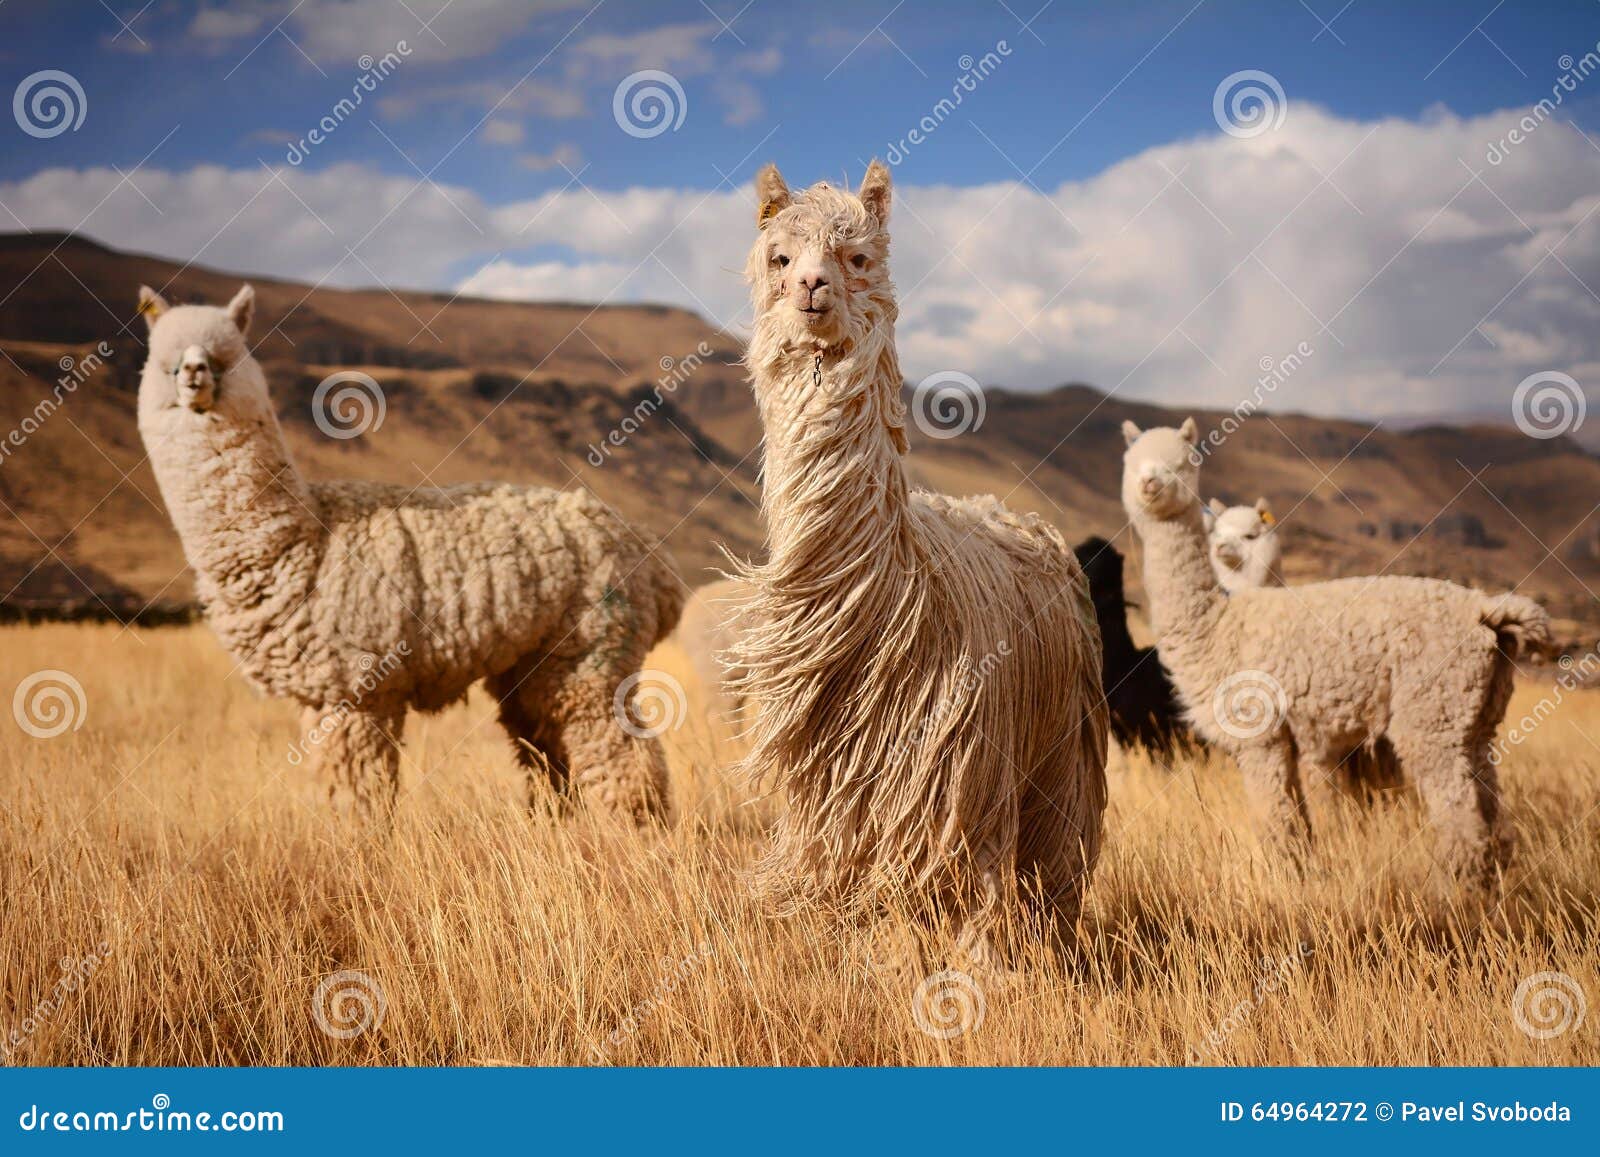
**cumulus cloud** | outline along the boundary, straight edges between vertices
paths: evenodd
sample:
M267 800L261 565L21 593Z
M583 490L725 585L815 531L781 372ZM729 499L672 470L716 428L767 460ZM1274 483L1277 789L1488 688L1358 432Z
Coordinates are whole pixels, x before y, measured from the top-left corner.
M1012 180L973 187L903 187L896 191L893 263L902 301L901 358L909 376L956 368L990 383L1028 389L1082 379L1133 397L1230 407L1254 391L1264 362L1284 359L1304 343L1314 351L1266 404L1333 414L1471 410L1506 405L1518 381L1537 370L1563 369L1592 388L1600 370L1600 153L1570 125L1547 121L1491 165L1486 156L1523 110L1466 119L1435 111L1421 121L1356 122L1297 103L1279 130L1246 140L1214 135L1152 148L1087 179L1042 190ZM275 173L208 166L181 173L139 172L139 188L165 211L159 216L111 170L53 171L0 185L0 199L33 227L72 227L101 200L83 230L110 242L200 259L207 264L343 284L445 285L501 298L675 302L737 330L748 318L738 270L755 231L749 190L634 189L601 193L576 185L527 201L489 206L467 189L432 187L358 166Z

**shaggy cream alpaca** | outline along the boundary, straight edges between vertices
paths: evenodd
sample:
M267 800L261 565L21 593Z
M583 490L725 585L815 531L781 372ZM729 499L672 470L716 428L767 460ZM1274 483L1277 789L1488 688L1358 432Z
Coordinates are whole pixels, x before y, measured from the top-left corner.
M1264 497L1253 506L1226 507L1219 499L1213 499L1202 511L1208 536L1211 564L1220 585L1227 591L1285 585L1278 567L1281 551L1275 520Z
M737 687L757 709L745 769L757 780L781 788L789 805L754 876L759 893L788 905L811 901L868 911L890 893L952 920L975 952L999 946L995 922L1024 895L1054 935L1074 918L1099 848L1106 795L1107 716L1099 682L1099 637L1083 574L1058 534L1037 517L1012 514L992 497L957 499L910 490L902 457L907 449L893 329L897 311L888 269L890 173L874 161L857 196L821 183L793 198L774 166L758 177L760 235L748 260L756 319L747 355L765 435L763 510L768 529L768 561L739 569L752 594L735 625L734 662L745 669Z
M1213 571L1224 590L1230 593L1248 589L1286 585L1280 570L1281 546L1277 523L1264 496L1253 506L1227 507L1215 498L1203 509ZM1339 762L1333 773L1335 787L1359 801L1371 800L1373 793L1397 789L1405 780L1391 744L1380 735L1359 746Z
M572 782L588 800L635 820L663 812L666 804L665 766L659 744L638 734L625 681L679 616L682 588L668 564L596 499L585 494L498 484L411 488L363 482L307 484L290 458L261 370L245 343L255 297L246 285L226 308L168 305L146 287L140 297L151 334L139 395L139 428L211 625L247 676L267 692L303 703L307 749L335 772L333 794L363 813L388 813L397 789L400 741L406 707L434 711L461 699L474 682L484 679L526 768L547 773L559 791Z
M1127 421L1122 496L1128 514L1143 543L1145 584L1160 652L1200 734L1234 756L1270 833L1291 844L1311 835L1300 781L1303 772L1324 777L1359 745L1385 735L1418 786L1436 831L1442 862L1460 873L1487 879L1508 857L1514 840L1503 813L1489 745L1507 707L1516 654L1550 649L1549 618L1538 604L1514 593L1496 597L1438 580L1388 576L1224 593L1211 570L1198 493L1197 429L1191 418L1180 428L1141 430Z

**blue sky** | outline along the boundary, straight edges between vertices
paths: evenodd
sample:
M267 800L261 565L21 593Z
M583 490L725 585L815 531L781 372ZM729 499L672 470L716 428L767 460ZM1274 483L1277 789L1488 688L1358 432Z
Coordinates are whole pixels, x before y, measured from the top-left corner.
M1082 379L1139 396L1230 404L1252 388L1261 366L1309 342L1318 354L1274 396L1275 405L1354 413L1494 408L1534 371L1600 378L1600 162L1600 81L1581 60L1600 61L1600 3L1180 2L1108 5L1022 0L782 3L766 0L639 4L624 0L265 0L229 3L11 0L0 7L0 65L19 100L45 69L67 73L82 92L82 124L58 133L0 127L0 228L73 228L108 243L220 267L328 284L431 288L515 298L674 302L738 331L747 319L738 273L749 238L749 180L760 163L777 159L793 183L858 177L868 157L890 155L897 185L895 230L903 360L912 375L954 369L1020 389ZM647 137L617 119L613 100L644 70L670 75L674 128ZM1216 100L1245 71L1267 75L1273 112L1259 133L1224 124ZM1507 138L1566 77L1571 85L1516 143ZM372 85L357 107L334 114L364 74ZM395 61L375 83L361 57ZM967 76L959 108L937 110ZM335 127L318 143L307 135L330 115Z
M4 68L16 78L48 64L82 77L91 107L83 129L42 149L7 148L0 175L20 177L45 165L135 164L175 125L183 126L156 154L162 165L273 163L353 85L361 51L378 57L404 39L412 53L376 95L378 108L307 159L310 169L356 160L399 175L411 170L395 146L439 180L470 186L492 202L520 198L568 183L559 166L536 172L517 163L518 154L576 149L585 185L609 191L644 184L711 189L722 172L740 181L769 156L799 173L822 176L886 150L956 82L960 59L1009 44L1003 84L991 84L935 146L916 151L902 169L905 182L971 185L1015 176L1014 163L1041 187L1090 175L1151 145L1215 131L1210 100L1219 76L1266 67L1293 96L1351 118L1417 117L1436 104L1463 115L1518 106L1544 96L1561 54L1580 55L1600 38L1600 7L1593 3L1375 3L1365 0L1108 4L916 0L787 4L777 0L488 5L517 13L490 26L506 30L479 50L469 32L485 6L454 0L426 31L422 24L442 3L328 3L199 4L116 0L55 4L13 0L0 11ZM689 104L682 128L645 146L618 131L610 113L613 88L636 65L676 72ZM512 94L494 119L522 127L524 147L498 145L471 131L496 99ZM578 50L602 37L635 39L637 46L576 66ZM528 102L542 85L560 86L571 102ZM701 62L685 70L672 48L691 40ZM329 22L351 26L338 34L314 31ZM697 29L698 35L674 37L662 29Z

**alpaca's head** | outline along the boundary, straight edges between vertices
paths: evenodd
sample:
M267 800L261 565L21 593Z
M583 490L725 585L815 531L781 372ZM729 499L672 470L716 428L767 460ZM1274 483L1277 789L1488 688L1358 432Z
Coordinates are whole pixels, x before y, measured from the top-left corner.
M747 263L755 316L754 342L773 351L825 349L844 352L856 348L879 326L894 319L894 295L888 272L890 177L887 167L875 159L869 167L858 192L853 195L823 181L793 197L775 165L768 165L757 177L759 235Z
M1260 498L1255 505L1227 507L1219 500L1213 499L1203 511L1209 540L1212 565L1222 585L1229 590L1259 587L1268 583L1277 565L1281 551L1276 529L1276 523L1265 498Z
M1122 488L1124 506L1131 519L1152 518L1165 521L1177 517L1198 504L1198 468L1195 451L1199 433L1194 418L1187 418L1180 428L1158 427L1142 431L1132 421L1124 421L1122 428L1126 444Z
M139 402L140 425L153 432L167 434L256 420L271 410L262 372L250 353L246 338L254 307L254 290L246 284L225 308L190 305L171 307L156 291L141 286L139 308L148 326L148 355L141 378Z

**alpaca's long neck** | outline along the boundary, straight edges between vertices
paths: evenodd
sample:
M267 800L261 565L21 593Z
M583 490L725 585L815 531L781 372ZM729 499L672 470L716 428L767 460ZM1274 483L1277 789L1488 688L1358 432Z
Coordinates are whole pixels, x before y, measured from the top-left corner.
M763 509L768 530L769 557L762 571L773 588L797 598L811 599L825 593L848 594L867 578L886 574L885 557L901 557L912 545L908 531L910 485L888 422L898 420L884 410L898 403L900 384L891 346L889 357L862 355L823 367L819 384L811 356L786 358L762 371L777 374L764 380L760 391L766 432Z
M315 500L295 467L275 416L268 410L247 423L223 424L176 434L149 448L157 479L188 560L198 577L202 597L211 605L228 612L277 614L302 602L316 567L306 565L308 553L319 557L327 534L320 523Z
M1138 529L1144 548L1144 578L1152 622L1163 658L1170 665L1191 647L1204 643L1227 600L1211 567L1200 508L1196 506L1171 520L1139 519Z

